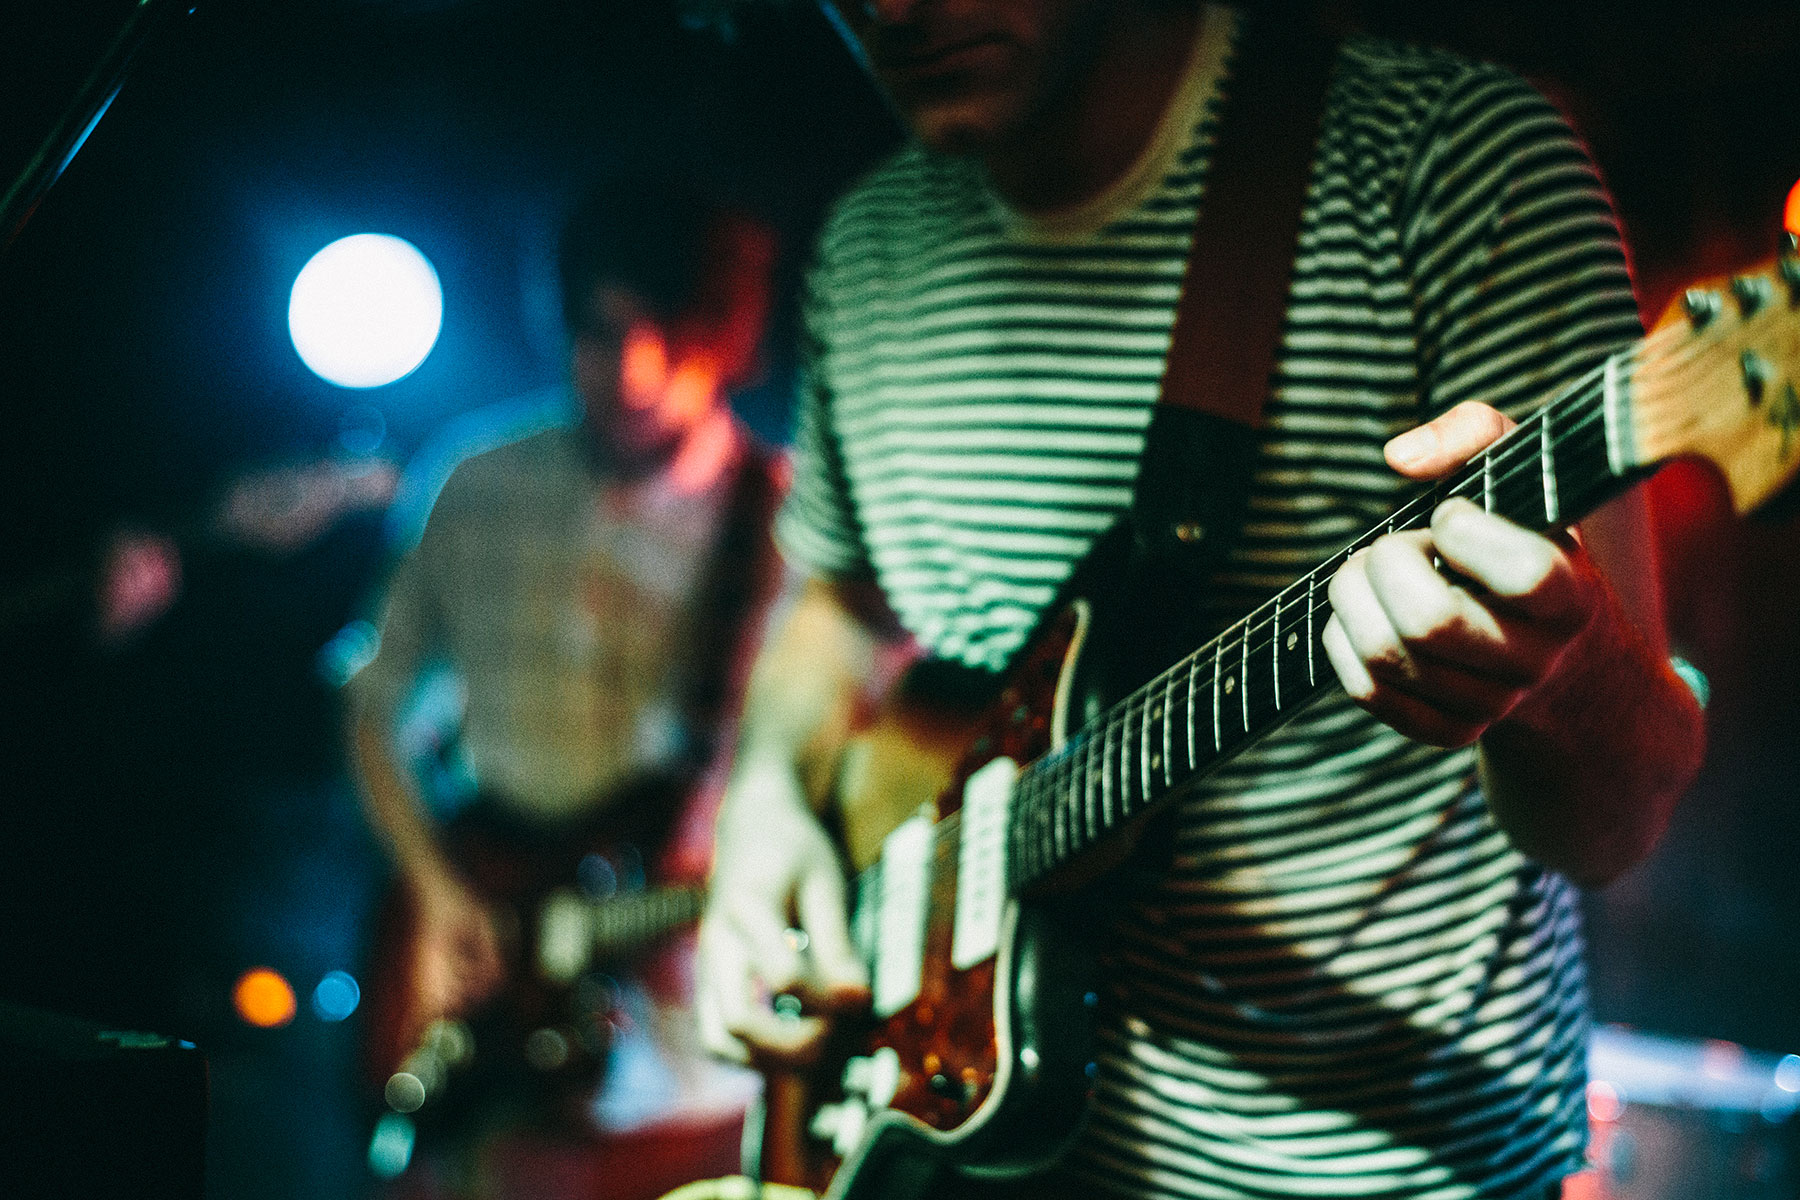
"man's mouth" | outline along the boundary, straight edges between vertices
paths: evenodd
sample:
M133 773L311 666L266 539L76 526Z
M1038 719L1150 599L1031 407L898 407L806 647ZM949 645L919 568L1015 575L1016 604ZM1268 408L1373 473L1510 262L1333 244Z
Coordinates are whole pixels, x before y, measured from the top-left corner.
M875 63L882 74L909 80L921 80L971 70L988 64L1004 53L1005 45L1002 39L987 35L945 40L921 47L877 47L874 55Z

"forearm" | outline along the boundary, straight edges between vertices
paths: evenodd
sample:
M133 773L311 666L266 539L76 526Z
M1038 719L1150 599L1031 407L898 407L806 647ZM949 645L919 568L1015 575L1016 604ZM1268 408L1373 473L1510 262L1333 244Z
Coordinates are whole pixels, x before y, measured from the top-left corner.
M442 876L450 870L431 828L416 790L407 780L394 760L387 735L373 715L360 712L349 718L352 758L369 822L389 851L399 872L410 879Z
M878 666L880 638L843 588L817 580L807 582L757 659L747 689L732 772L721 821L738 816L744 807L795 796L795 784L816 811L828 802L838 754L850 734Z
M1607 883L1646 858L1663 831L1675 804L1700 767L1705 731L1696 699L1656 646L1636 629L1610 596L1542 685L1479 739L1479 763L1487 801L1494 817L1522 852L1588 887Z

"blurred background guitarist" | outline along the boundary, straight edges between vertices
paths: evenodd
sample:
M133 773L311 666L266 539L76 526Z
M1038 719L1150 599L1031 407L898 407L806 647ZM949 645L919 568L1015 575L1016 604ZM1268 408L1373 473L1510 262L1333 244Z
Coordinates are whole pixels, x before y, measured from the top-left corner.
M471 1014L508 987L533 986L532 898L561 885L595 899L704 874L706 820L708 782L759 616L777 575L766 527L779 486L779 460L737 422L726 396L755 370L775 249L770 232L682 183L638 177L596 185L567 219L559 263L570 350L571 390L490 419L443 485L419 540L398 563L385 593L377 654L350 684L353 755L373 820L390 847L403 901L384 964L391 985L373 997L376 1074L392 1071L438 1020ZM684 1012L686 952L676 947L629 985L605 977L606 996L582 1001L597 1026L568 1035L618 1064L622 1080L551 1117L577 1175L592 1166L587 1140L676 1128L680 1171L731 1168L747 1082L702 1058ZM451 701L437 731L420 738L417 695L426 681ZM537 1044L529 1057L548 1071L582 1046ZM631 1174L650 1195L675 1181L645 1168Z

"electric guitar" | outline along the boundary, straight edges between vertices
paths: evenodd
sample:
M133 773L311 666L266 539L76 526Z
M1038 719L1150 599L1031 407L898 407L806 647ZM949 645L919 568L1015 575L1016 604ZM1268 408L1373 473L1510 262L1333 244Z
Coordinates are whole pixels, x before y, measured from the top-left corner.
M619 983L643 956L697 919L705 900L701 885L651 883L642 846L661 839L634 815L674 813L681 798L672 788L651 787L625 798L623 819L611 809L578 825L540 828L479 811L461 816L445 834L450 855L494 917L507 973L498 992L465 1018L435 1020L421 1030L410 1006L412 931L417 918L404 891L391 898L381 920L365 1057L390 1109L408 1114L426 1107L434 1124L457 1127L500 1098L554 1123L585 1102L603 1077L619 1007ZM463 1096L459 1113L446 1110L445 1097L453 1090Z
M1782 257L1764 270L1692 288L1652 334L1560 394L1499 441L1205 644L1123 693L1106 680L1108 645L1128 643L1142 615L1111 601L1105 585L1069 605L1032 640L986 705L946 717L901 704L847 760L841 800L843 846L857 876L851 928L872 969L873 1012L866 1026L838 1030L841 1054L810 1074L771 1076L765 1102L761 1178L821 1190L834 1200L920 1195L943 1170L976 1177L1016 1177L1049 1167L1077 1133L1087 1111L1093 1043L1095 899L1082 886L1126 860L1135 837L1183 788L1290 717L1334 679L1319 639L1328 615L1327 583L1349 555L1391 531L1423 527L1443 499L1460 495L1536 531L1567 526L1675 457L1700 457L1720 470L1739 514L1755 508L1783 488L1800 464L1800 256L1791 237ZM1102 586L1117 572L1087 571Z

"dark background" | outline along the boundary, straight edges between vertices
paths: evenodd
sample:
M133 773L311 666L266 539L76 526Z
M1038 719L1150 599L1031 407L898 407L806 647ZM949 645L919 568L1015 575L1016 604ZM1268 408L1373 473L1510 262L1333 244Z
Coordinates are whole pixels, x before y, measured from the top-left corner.
M222 487L244 470L368 448L398 464L414 459L452 416L558 382L562 364L550 250L559 215L582 179L632 163L677 163L763 214L782 234L784 305L824 202L895 138L889 117L809 4L742 6L730 38L675 3L554 0L223 0L167 22L144 52L117 103L0 267L0 581L11 598L0 626L8 714L0 788L0 995L198 1037L215 1061L214 1180L258 1180L257 1195L349 1194L372 1112L342 1098L355 1087L354 1024L322 1023L306 1008L306 992L327 969L359 969L382 872L342 773L334 692L320 673L318 650L366 605L387 555L380 512L352 512L292 552L221 545L202 531ZM1725 1038L1775 1052L1800 1051L1800 635L1795 628L1800 523L1792 515L1736 524L1702 471L1678 467L1652 483L1676 644L1713 678L1709 763L1655 859L1589 902L1598 1017L1683 1036ZM1375 27L1509 62L1535 77L1577 120L1611 184L1632 246L1641 301L1652 316L1687 280L1761 260L1774 250L1782 200L1800 175L1800 6L1789 0L1731 3L1436 3L1424 17L1410 5L1370 0L1363 15ZM306 372L286 337L286 293L301 264L331 239L367 229L406 236L433 260L445 285L445 329L431 357L407 380L364 393L335 388ZM0 183L11 178L133 5L123 0L0 7ZM186 587L172 612L121 645L91 633L92 568L103 544L122 527L182 533ZM300 1017L276 1032L233 1024L227 991L243 968L268 963L301 991ZM760 432L787 435L790 307L782 309L762 382L739 405Z

